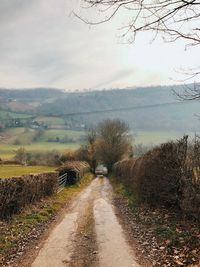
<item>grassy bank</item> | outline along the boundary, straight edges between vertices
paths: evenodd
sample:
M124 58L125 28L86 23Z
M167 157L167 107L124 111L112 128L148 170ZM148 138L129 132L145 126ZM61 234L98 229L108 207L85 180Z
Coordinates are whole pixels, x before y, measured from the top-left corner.
M133 194L119 182L117 182L112 177L111 181L114 188L115 196L115 200L114 200L119 212L126 221L125 225L128 225L129 232L131 231L132 235L131 238L135 239L136 244L139 240L139 255L142 250L142 254L152 261L152 266L178 266L199 266L200 244L200 228L197 222L189 219L182 215L179 210L157 209L148 207L144 205L139 205Z
M33 174L46 172L50 172L55 170L55 167L45 166L30 166L12 165L0 165L0 178L7 178L11 177L24 175L27 174Z
M67 203L71 200L74 195L82 190L92 181L93 175L91 174L86 174L83 178L78 184L68 187L59 193L51 197L45 199L36 205L29 207L20 214L12 217L8 222L4 221L0 221L0 265L8 261L12 258L22 254L25 247L29 244L30 240L37 239L42 233L49 223Z

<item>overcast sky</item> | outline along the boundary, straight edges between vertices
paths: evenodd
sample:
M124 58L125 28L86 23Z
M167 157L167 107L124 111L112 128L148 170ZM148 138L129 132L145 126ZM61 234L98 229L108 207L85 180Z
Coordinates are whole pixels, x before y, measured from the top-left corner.
M120 15L111 23L93 27L90 27L79 20L72 15L72 10L82 14L79 0L0 0L0 87L13 88L45 87L62 88L68 90L82 89L86 88L97 89L119 87L173 84L182 77L175 72L181 68L198 66L199 61L197 48L192 49L185 51L183 43L165 44L159 39L150 45L150 36L143 34L139 36L135 44L129 45L121 44L118 37L119 33L117 30L123 22L125 18ZM91 17L90 11L87 16Z

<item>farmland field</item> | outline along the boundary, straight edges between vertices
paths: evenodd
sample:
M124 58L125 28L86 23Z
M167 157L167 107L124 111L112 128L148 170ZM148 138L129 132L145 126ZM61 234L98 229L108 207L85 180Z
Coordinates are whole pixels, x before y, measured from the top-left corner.
M58 129L49 129L45 130L37 142L32 142L32 139L35 133L35 129L16 128L6 129L5 134L8 138L4 141L0 142L0 158L5 159L9 159L14 156L15 152L18 148L23 147L28 151L43 151L41 152L55 150L62 152L67 149L72 149L72 150L76 149L84 142L85 132L83 131L77 131ZM163 131L147 131L139 130L135 132L133 130L133 142L136 144L142 144L146 145L151 144L155 145L164 142L168 140L174 140L182 136L183 133L173 131L169 132ZM50 139L57 137L61 139L67 136L69 138L69 142L64 143L56 142L46 142ZM16 139L21 143L16 145L13 144ZM70 141L71 138L74 141Z
M39 116L34 120L37 120L37 122L42 123L44 123L50 126L53 125L64 125L65 122L64 119L56 117L43 116Z
M7 159L11 158L15 155L15 151L21 147L24 147L28 151L43 151L41 152L55 150L62 152L67 149L72 149L72 150L76 149L83 143L85 132L83 131L75 131L59 129L54 130L50 129L44 130L38 138L38 140L33 142L33 140L36 134L36 129L25 128L21 127L22 128L10 128L1 133L2 138L0 144L0 158ZM46 142L50 139L54 139L59 138L61 141L64 137L66 139L65 142L56 142L52 141L50 142Z
M139 130L136 132L133 131L133 137L134 141L132 141L136 144L138 144L151 145L149 144L155 145L171 140L175 140L183 136L184 134L184 133L173 131L147 131ZM195 133L189 133L192 135Z
M1 119L16 118L27 118L32 116L28 114L27 114L11 112L7 111L0 110L0 117Z
M16 128L9 128L3 131L0 135L2 135L4 144L5 143L12 144L17 140L19 141L21 145L24 145L32 143L34 138L37 134L37 129L26 128L22 127L18 127ZM61 138L68 137L69 139L73 139L73 142L79 141L84 139L85 135L85 131L76 131L61 129L43 129L39 137L38 136L37 141L41 142L45 142L49 139L56 138L56 137Z
M4 134L6 142L6 143L13 144L16 142L17 142L22 145L23 144L27 144L31 143L33 138L35 134L36 133L34 129L25 128L21 127L17 128L10 128L5 131Z
M71 149L73 150L79 147L80 145L77 143L65 144L55 143L41 142L37 142L29 145L23 145L24 148L28 151L43 151L41 152L56 150L62 152L67 149ZM20 145L0 144L0 158L4 159L8 159L12 158L15 154L15 151L21 147L23 146L21 145Z
M11 165L0 165L0 178L7 178L15 176L20 176L26 174L33 174L46 172L55 171L55 167L43 166L29 166Z
M75 141L79 140L78 141L82 138L83 139L85 135L85 132L83 131L74 131L70 130L56 129L48 129L50 130L45 130L44 134L41 136L40 141L46 141L50 138L56 138L54 137L64 138L66 136L69 138L73 139Z

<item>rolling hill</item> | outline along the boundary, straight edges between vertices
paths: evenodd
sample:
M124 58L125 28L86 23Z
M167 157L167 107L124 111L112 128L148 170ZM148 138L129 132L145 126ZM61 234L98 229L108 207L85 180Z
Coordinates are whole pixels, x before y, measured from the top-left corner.
M19 105L23 107L20 113L29 114L33 116L47 118L52 121L53 120L48 118L54 118L58 117L62 119L62 125L67 125L72 129L79 125L85 125L87 128L106 118L120 118L128 123L135 133L139 133L140 131L163 132L171 133L175 132L181 134L189 132L198 132L200 128L198 119L196 114L200 114L200 103L194 101L180 102L171 90L182 91L184 87L175 85L176 86L165 86L117 89L97 91L77 92L67 92L55 89L46 89L42 88L23 90L0 89L0 104L1 110L12 112L19 112Z

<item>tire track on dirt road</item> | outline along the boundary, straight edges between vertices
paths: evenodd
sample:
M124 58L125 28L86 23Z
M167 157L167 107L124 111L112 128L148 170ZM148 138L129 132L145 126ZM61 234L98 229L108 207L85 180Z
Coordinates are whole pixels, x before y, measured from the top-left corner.
M79 194L73 201L64 218L53 230L45 242L38 255L30 267L113 267L140 267L135 258L134 252L126 240L123 230L115 214L112 204L112 188L107 178L95 178L88 187Z

